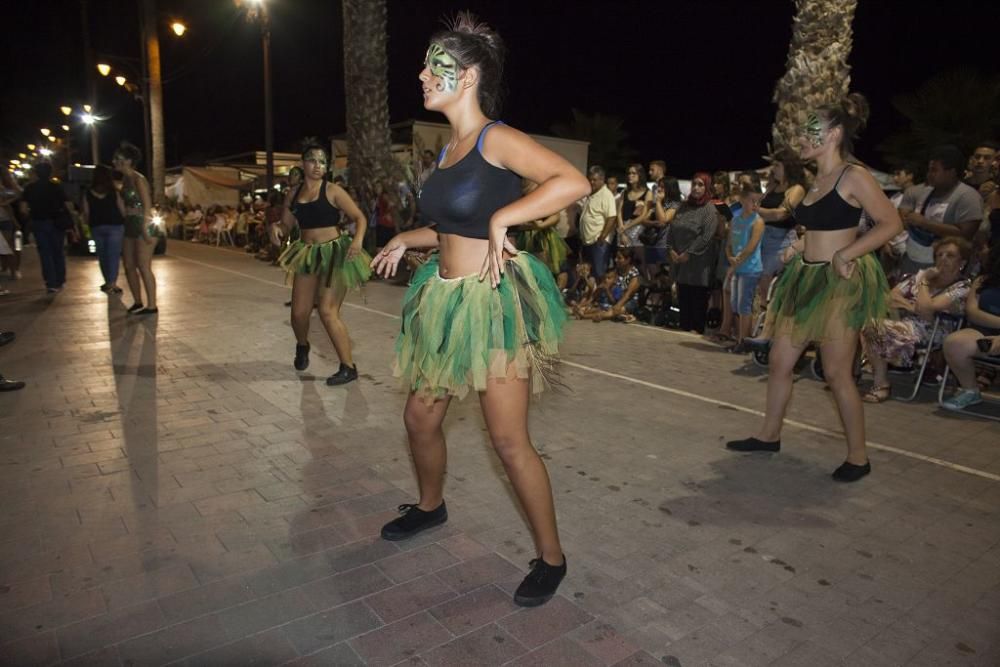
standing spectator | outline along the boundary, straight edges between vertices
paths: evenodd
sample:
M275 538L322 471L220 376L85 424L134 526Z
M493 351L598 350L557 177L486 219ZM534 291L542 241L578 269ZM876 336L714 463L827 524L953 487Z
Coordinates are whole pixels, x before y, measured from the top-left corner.
M966 183L977 190L984 198L996 188L995 176L992 172L993 162L998 153L998 145L992 141L981 141L975 149L969 160L967 177L964 179Z
M653 194L653 218L647 222L647 228L656 230L655 237L651 239L643 239L646 246L645 271L645 276L648 281L658 272L659 267L667 262L666 237L667 226L673 221L681 204L681 193L677 179L672 177L665 177L658 182Z
M125 207L125 217L123 254L126 277L134 302L127 312L138 315L158 314L156 282L152 269L152 258L156 240L150 233L152 206L150 191L147 180L136 168L141 159L141 154L136 146L124 141L113 156L113 165L123 176L122 197ZM142 286L146 292L146 301L144 306L142 294Z
M794 211L806 195L804 166L793 153L782 149L773 156L767 188L760 202L757 213L766 224L761 246L762 271L759 283L760 297L764 299L772 277L783 268L782 255L786 248L796 241Z
M21 279L20 266L20 256L21 250L16 240L16 236L21 230L12 205L21 198L21 190L6 168L0 168L0 221L0 233L11 253L3 255L3 268L9 271L11 279L16 280Z
M118 275L121 259L124 234L124 221L125 209L123 200L114 185L111 170L103 165L97 165L94 170L91 185L86 192L82 204L83 216L90 228L95 244L100 267L104 281L100 288L105 293L119 294L123 291L117 284Z
M620 205L622 194L619 190L619 176L611 174L607 176L606 183L607 188L611 191L615 198L616 206Z
M644 224L652 214L652 196L646 184L646 173L641 164L630 164L626 171L627 187L617 207L618 223L618 236L619 246L641 250L642 246L639 237L644 228Z
M22 199L27 205L41 263L43 276L48 292L53 293L60 291L65 283L66 275L65 252L64 248L66 231L74 227L71 216L76 211L61 185L52 180L52 165L46 162L35 164L34 170L37 180L27 185L24 190Z
M649 180L655 183L658 183L666 177L666 163L662 160L652 160L648 166L648 174ZM654 187L654 195L655 193L655 185Z
M599 281L607 271L610 257L611 240L617 220L617 209L613 193L606 186L604 168L595 164L588 169L588 178L592 191L590 195L584 198L579 219L579 233L582 245L582 254L584 259L591 264L594 277Z
M743 340L750 336L753 317L753 304L758 282L763 271L760 243L764 233L765 223L757 212L761 195L758 189L746 183L739 189L740 209L731 222L725 250L729 265L724 282L729 287L731 314L738 317L738 332L737 345L731 351L741 353L745 351ZM722 333L726 333L725 326Z
M971 240L976 232L982 219L982 200L975 189L959 180L964 163L961 152L955 146L941 146L932 151L928 165L926 185L916 185L907 190L899 207L901 217L909 232L906 251L901 270L905 274L912 274L933 264L933 242L938 238L955 235Z
M711 203L712 179L708 173L698 171L692 179L690 195L685 203L679 208L673 221L667 226L666 247L673 269L673 276L678 289L681 329L704 333L708 305L709 289L717 258L709 252L718 226L718 214Z
M433 173L436 169L437 165L433 151L426 149L421 152L419 172L417 179L418 193L422 189L427 180Z

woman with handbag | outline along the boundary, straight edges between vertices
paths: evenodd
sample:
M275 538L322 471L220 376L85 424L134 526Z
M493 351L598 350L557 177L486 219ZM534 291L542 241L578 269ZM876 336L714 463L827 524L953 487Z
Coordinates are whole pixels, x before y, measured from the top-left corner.
M52 165L46 162L39 162L33 169L37 180L27 185L24 189L22 199L27 206L35 237L44 279L48 293L56 293L62 289L66 279L65 244L66 232L75 228L74 218L75 209L62 186L52 180Z

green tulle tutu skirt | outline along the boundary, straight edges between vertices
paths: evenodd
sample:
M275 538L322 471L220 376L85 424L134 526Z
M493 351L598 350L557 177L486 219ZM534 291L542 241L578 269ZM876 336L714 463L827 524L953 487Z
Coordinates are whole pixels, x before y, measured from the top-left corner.
M547 265L553 274L558 274L566 261L570 250L568 245L559 235L554 226L540 230L527 230L520 232L517 236L517 247L521 250L541 257L543 262Z
M395 374L406 388L428 402L450 395L461 398L471 390L485 391L489 379L530 379L532 393L540 392L553 379L559 344L567 318L561 295L547 267L528 253L520 253L506 263L500 285L495 289L476 275L446 280L438 275L439 263L437 254L418 269L404 298L401 329L396 346Z
M890 289L880 264L872 253L857 259L853 275L848 279L840 278L829 263L813 264L804 262L800 255L787 265L775 287L767 313L765 333L772 338L789 337L795 345L850 339L867 327L878 327L880 322L889 317L888 301Z
M295 274L318 274L326 287L341 287L349 289L359 287L369 279L372 272L370 267L371 257L363 250L355 258L348 260L347 256L352 237L348 235L342 235L336 239L320 243L306 243L300 240L292 242L278 258L278 264L286 271L289 278Z

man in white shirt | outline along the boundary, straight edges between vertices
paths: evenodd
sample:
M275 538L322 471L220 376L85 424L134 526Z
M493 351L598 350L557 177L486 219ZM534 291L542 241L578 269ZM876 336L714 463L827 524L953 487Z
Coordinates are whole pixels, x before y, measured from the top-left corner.
M581 211L579 221L579 232L584 260L591 263L593 276L599 280L606 273L611 255L612 244L611 239L617 220L617 210L614 195L606 186L605 179L606 174L603 167L595 165L588 168L588 176L593 192L581 202Z

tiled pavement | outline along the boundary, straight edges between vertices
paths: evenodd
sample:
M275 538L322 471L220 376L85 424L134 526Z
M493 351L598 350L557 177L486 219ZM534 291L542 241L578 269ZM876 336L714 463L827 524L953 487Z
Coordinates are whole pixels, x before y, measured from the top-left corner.
M403 399L388 371L401 288L373 283L345 309L363 379L343 389L324 386L337 358L315 322L313 367L300 377L290 368L293 348L279 272L238 253L175 242L155 264L162 292L159 320L130 321L119 303L99 293L96 261L72 260L68 290L51 299L41 292L32 248L27 251L26 277L0 304L0 326L18 331L18 341L0 349L0 372L29 381L28 389L0 397L0 664L355 665L835 665L998 665L1000 655L1000 424L942 415L927 401L869 407L870 440L898 450L872 450L874 474L858 485L840 487L827 480L843 453L827 391L803 376L789 418L815 429L788 426L779 456L732 456L720 441L751 431L763 402L763 375L691 336L619 324L573 323L566 343L565 390L545 396L532 408L532 433L550 468L570 568L560 596L541 609L518 610L509 598L533 554L530 538L487 442L476 400L453 404L446 427L450 444L449 525L406 543L382 542L376 532L415 491L400 416ZM979 475L931 462L928 457L970 467Z

